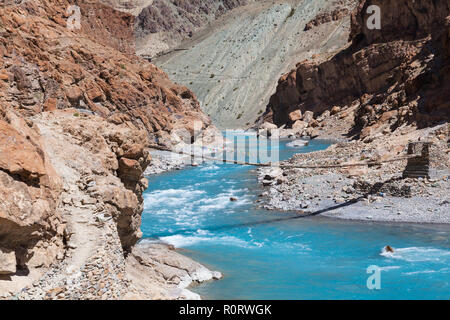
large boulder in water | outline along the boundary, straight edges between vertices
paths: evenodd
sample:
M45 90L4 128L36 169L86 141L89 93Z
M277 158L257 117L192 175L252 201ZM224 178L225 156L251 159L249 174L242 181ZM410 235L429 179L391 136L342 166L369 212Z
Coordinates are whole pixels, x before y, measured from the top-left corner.
M288 147L300 147L307 146L309 145L309 141L305 140L296 140L294 141L293 141L287 144Z

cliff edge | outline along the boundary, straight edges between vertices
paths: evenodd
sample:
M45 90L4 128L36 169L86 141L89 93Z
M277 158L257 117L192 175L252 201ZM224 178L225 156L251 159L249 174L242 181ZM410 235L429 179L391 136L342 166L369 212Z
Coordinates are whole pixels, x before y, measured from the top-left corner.
M192 121L197 121L203 129L214 130L208 117L202 113L194 94L185 87L172 83L164 72L148 62L134 56L133 16L115 10L97 1L36 0L7 2L0 7L0 261L0 297L8 299L54 299L199 298L184 288L192 281L204 281L221 276L167 248L136 245L142 234L140 229L143 200L142 194L149 184L143 174L151 159L147 148L152 145L170 146L180 131L192 132ZM74 13L66 9L75 4L80 10L81 29L69 29L67 23ZM183 262L174 267L165 262L164 257ZM158 260L159 266L157 277L152 267ZM140 279L147 276L148 280L143 284ZM135 277L138 268L142 278ZM183 263L190 265L188 273ZM157 258L151 255L159 251Z

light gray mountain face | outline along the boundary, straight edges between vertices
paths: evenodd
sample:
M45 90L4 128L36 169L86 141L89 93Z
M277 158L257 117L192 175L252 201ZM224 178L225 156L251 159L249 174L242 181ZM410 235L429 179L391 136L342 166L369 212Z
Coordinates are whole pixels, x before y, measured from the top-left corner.
M213 22L221 16L233 9L254 2L261 2L264 0L100 0L104 3L115 8L115 9L129 13L135 16L135 27L134 25L137 46L136 50L137 54L148 57L153 57L169 50L179 45L183 39L190 38L209 23Z
M219 128L239 128L251 126L266 108L270 97L274 92L280 76L294 68L295 64L306 59L325 59L346 45L348 41L350 18L350 11L356 6L357 0L315 0L241 1L216 0L200 1L207 9L201 11L199 7L185 6L178 16L173 13L182 5L176 0L155 0L150 6L144 7L138 15L138 9L134 9L137 16L136 27L136 46L138 54L148 56L160 56L152 61L166 71L171 79L190 88L195 92L203 110L207 113ZM346 13L337 17L333 16L335 9L343 7L347 8ZM318 23L308 27L304 27L315 18ZM184 4L188 3L192 5L198 0L186 0ZM317 19L328 15L328 19ZM141 3L146 0L135 0ZM162 55L161 52L171 52ZM161 5L163 1L167 6Z

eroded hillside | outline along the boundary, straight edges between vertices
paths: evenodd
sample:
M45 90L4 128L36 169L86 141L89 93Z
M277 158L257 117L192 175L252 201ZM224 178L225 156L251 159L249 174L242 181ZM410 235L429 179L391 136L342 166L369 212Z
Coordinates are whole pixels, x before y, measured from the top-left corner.
M292 68L299 59L308 58L314 55L324 55L337 50L347 43L349 31L349 13L354 5L354 1L260 1L236 8L211 24L201 32L194 34L193 38L182 43L179 48L184 50L171 53L156 60L156 64L160 66L176 81L190 87L196 94L204 111L209 114L216 126L233 128L250 126L263 111L276 87L276 80L283 73ZM313 21L320 15L326 17L318 22ZM147 43L148 48L153 44Z
M260 182L268 188L263 194L267 201L266 207L271 209L302 210L335 218L352 219L372 221L448 223L449 203L447 196L449 188L450 146L449 132L450 108L450 2L446 0L394 0L390 1L366 0L361 2L352 14L350 46L325 59L315 57L299 62L294 69L281 77L275 94L271 97L266 112L260 119L261 131L276 129L283 137L330 138L339 141L323 151L299 154L281 164L286 166L272 177L265 170L260 170ZM367 20L372 16L368 10L373 4L380 8L380 29L368 28ZM306 144L305 139L294 143Z

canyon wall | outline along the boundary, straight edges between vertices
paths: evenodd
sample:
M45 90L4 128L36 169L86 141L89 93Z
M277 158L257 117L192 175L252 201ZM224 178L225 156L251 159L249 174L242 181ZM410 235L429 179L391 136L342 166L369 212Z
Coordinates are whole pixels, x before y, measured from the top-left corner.
M403 125L410 125L420 128L448 121L450 117L450 63L449 59L450 15L450 2L446 0L430 1L425 0L411 1L385 1L367 0L361 2L352 14L350 39L351 45L328 59L309 59L297 64L296 68L280 78L276 92L271 98L266 111L261 120L271 121L279 126L286 124L292 127L296 121L305 121L300 115L308 111L313 112L313 119L340 112L336 119L336 131L339 121L348 121L350 125L345 127L344 135L369 140L375 136L388 133ZM371 5L378 5L381 9L381 30L371 30L367 28L367 8ZM305 126L317 126L317 122L311 118L306 121Z
M254 0L168 0L153 0L149 5L142 9L136 17L135 32L138 43L138 54L143 54L151 56L155 56L165 51L167 51L175 47L184 39L192 37L195 33L227 12L237 7L244 5Z
M38 130L32 123L0 107L0 255L8 253L11 260L9 267L0 270L0 274L11 274L16 273L16 265L20 267L48 265L57 257L62 258L64 224L61 213L57 209L59 205L62 188L62 183L43 147L43 143ZM2 256L2 260L7 258Z
M135 35L137 40L137 54L144 56L155 57L176 47L185 39L190 38L196 33L226 13L235 8L253 2L263 0L102 0L103 3L120 11L131 14L135 17L134 24Z
M68 15L65 10L69 5L68 1L47 1L29 1L18 7L5 7L1 29L0 49L1 63L0 103L10 105L24 116L30 116L43 111L70 108L76 108L91 111L110 121L118 124L130 121L147 131L150 141L157 144L159 139L176 129L188 126L194 119L203 122L203 128L210 126L210 120L201 112L199 104L194 95L188 88L172 83L166 74L150 63L129 54L132 49L132 16L115 11L118 15L113 15L101 4L79 2L81 9L81 30L70 30L66 27ZM107 27L114 23L115 28ZM111 50L111 47L122 50Z
M203 128L212 128L209 119L201 110L194 94L188 88L172 83L165 73L152 64L133 55L134 49L133 27L134 17L95 1L37 0L5 2L0 7L0 285L0 297L26 299L120 299L130 292L131 281L126 274L126 258L142 235L140 228L143 205L143 193L148 183L142 174L151 160L147 149L151 144L171 145L171 134L180 130L193 131L192 121L197 120ZM72 3L81 7L81 30L71 30L66 26L71 13L66 10ZM158 281L169 287L161 277Z

